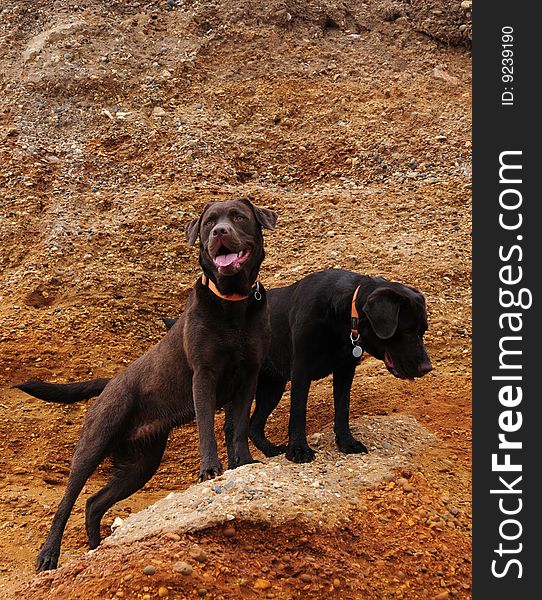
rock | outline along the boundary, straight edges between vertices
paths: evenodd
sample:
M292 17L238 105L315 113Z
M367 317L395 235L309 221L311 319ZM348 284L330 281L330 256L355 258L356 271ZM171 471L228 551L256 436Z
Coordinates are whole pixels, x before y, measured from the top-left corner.
M208 592L207 589L203 588L199 588L197 591L198 596L202 597L206 596Z
M117 516L114 520L114 521L111 526L111 530L113 531L117 528L123 525L124 521L122 518L118 517Z
M205 551L200 548L194 548L190 553L191 558L192 558L198 562L203 563L207 562L208 560L208 556L205 552Z
M273 586L272 585L268 580L260 579L256 579L256 580L253 586L253 589L258 590L265 590L269 589Z
M229 526L223 530L223 533L224 537L228 538L232 538L235 537L236 533L235 527Z
M167 113L162 107L156 106L153 108L152 115L155 117L163 117L167 116Z
M181 537L179 534L172 532L166 532L163 537L166 539L173 541L180 541Z
M193 571L193 567L189 564L183 561L179 561L173 565L173 571L180 573L185 576L187 576L191 575Z
M450 595L448 591L444 591L434 596L432 600L448 600L450 596Z
M312 582L312 578L310 575L306 574L301 574L299 579L305 583L310 583Z
M160 598L167 597L169 594L169 592L167 588L162 586L163 587L160 587L158 591L158 595Z
M149 575L150 576L155 574L156 572L156 568L152 565L148 565L144 567L143 572L145 575Z

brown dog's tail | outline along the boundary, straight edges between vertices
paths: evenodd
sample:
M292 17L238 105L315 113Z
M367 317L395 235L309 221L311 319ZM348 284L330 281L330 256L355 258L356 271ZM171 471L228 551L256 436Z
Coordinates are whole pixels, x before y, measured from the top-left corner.
M30 380L14 386L24 392L30 395L48 402L64 403L68 404L98 396L106 386L110 379L106 378L99 378L87 381L63 384L48 383L38 380Z

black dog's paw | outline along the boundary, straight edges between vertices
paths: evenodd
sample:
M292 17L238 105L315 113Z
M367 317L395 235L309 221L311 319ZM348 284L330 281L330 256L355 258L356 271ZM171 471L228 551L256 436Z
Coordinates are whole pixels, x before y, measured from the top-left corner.
M242 460L238 458L233 461L232 460L228 460L228 468L229 470L234 469L240 466L248 464L256 464L254 463L262 464L262 461L253 459L252 457L251 457L244 460Z
M288 446L286 452L286 458L291 461L297 463L306 463L310 462L314 459L316 454L314 450L307 445L301 446Z
M60 550L55 548L51 549L46 546L43 546L38 555L35 563L36 571L40 572L54 569L57 567Z
M267 457L272 457L287 453L288 448L288 445L282 444L278 445L270 444L270 445L267 452L264 452Z
M349 454L357 454L368 453L368 450L366 446L354 438L352 437L345 439L337 439L336 441L338 448L342 453Z
M286 445L278 445L270 444L262 450L266 457L273 457L278 456L287 452L288 448Z
M216 465L202 466L199 477L198 481L201 482L213 479L221 475L222 475L223 471L222 466L219 464Z

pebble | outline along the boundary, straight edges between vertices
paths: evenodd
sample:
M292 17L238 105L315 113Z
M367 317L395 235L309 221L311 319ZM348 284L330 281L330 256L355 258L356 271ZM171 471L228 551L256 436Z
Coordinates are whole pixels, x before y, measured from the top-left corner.
M256 579L256 580L253 586L253 589L258 590L266 590L272 587L272 585L268 580L262 579Z
M167 115L167 112L161 107L157 106L155 107L154 107L152 112L153 116L158 117L162 117Z
M206 596L208 592L207 589L203 588L201 588L197 590L197 592L198 596L202 597Z
M143 572L146 575L154 575L156 572L156 568L152 565L148 565L144 567Z
M193 567L189 564L183 561L179 561L173 565L173 571L180 573L183 575L187 576L191 575L193 571Z
M236 533L236 531L234 527L230 526L228 527L226 527L223 531L223 535L227 538L231 538L235 537Z
M160 587L158 591L158 595L160 598L167 597L169 594L169 592L167 588L165 587Z
M433 600L448 600L450 596L448 591L445 591L438 594L433 597Z
M172 532L166 532L163 537L166 539L174 541L180 541L181 537L179 534Z
M191 558L192 558L198 562L203 563L207 562L208 558L208 555L200 548L194 548L190 553Z
M300 577L301 581L302 581L305 583L310 583L312 582L312 578L310 575L306 574L301 574Z

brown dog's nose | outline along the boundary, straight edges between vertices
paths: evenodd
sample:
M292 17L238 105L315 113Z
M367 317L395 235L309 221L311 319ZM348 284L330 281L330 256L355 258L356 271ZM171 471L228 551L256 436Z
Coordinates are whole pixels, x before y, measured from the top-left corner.
M421 377L432 371L432 366L431 362L428 358L420 364L418 369L419 371L419 376Z
M212 236L215 237L224 236L229 234L230 232L230 228L226 225L221 224L217 224L213 229L211 233Z

